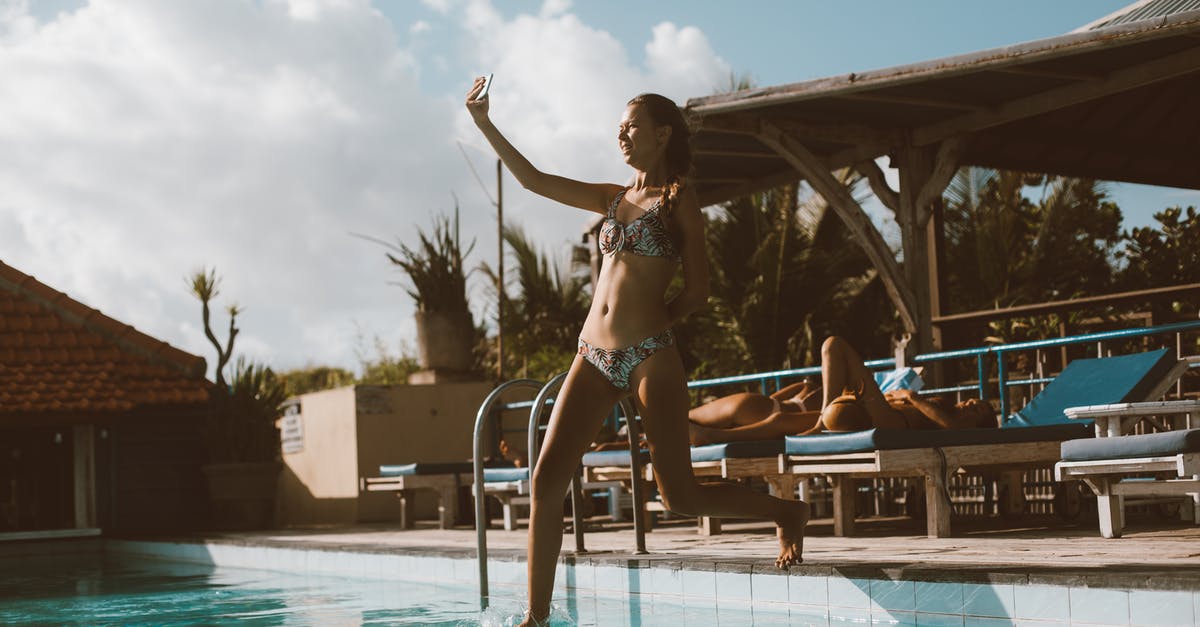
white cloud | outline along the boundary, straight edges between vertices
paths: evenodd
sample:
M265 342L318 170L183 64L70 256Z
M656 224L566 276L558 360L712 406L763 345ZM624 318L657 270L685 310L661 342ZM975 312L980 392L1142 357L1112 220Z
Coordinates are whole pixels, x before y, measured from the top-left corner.
M419 90L417 61L398 43L396 28L364 0L212 0L202 3L98 0L38 23L21 0L0 0L0 203L0 259L89 304L195 354L211 356L183 276L202 265L215 265L225 279L218 307L234 302L244 306L238 347L280 369L319 362L353 367L356 343L377 334L394 343L412 335L411 306L380 248L347 235L352 231L411 242L416 226L429 227L431 215L452 208L451 192L462 198L464 239L478 239L474 261L495 258L493 214L454 144L456 137L480 148L483 142L461 108L462 93L430 94ZM633 61L613 36L582 23L565 2L547 1L538 14L505 19L488 3L425 0L427 6L451 15L459 28L429 56L461 76L464 93L472 71L495 71L494 114L499 124L533 161L548 170L589 180L623 181L629 178L615 147L615 127L625 101L639 91L658 90L678 100L708 92L729 70L698 30L664 23L649 32L645 65ZM511 184L505 189L506 211L547 248L575 239L586 216L532 197ZM489 157L468 149L489 185Z
M432 28L431 24L424 20L418 20L409 27L409 33L412 35L416 35L430 32Z
M681 103L688 97L710 93L729 73L729 65L713 52L701 30L664 23L652 29L645 67L637 65L611 33L588 26L572 13L560 12L557 3L548 2L540 15L521 15L506 21L487 0L474 0L463 10L468 32L473 35L474 55L482 72L496 73L491 94L492 116L498 126L533 163L544 170L583 180L625 182L631 174L620 158L615 139L616 127L627 100L638 93L655 90ZM533 238L549 246L567 240L576 241L589 215L545 201L518 189L515 193L506 192L506 216L522 223ZM464 111L459 116L459 129L465 140L482 146L483 141Z

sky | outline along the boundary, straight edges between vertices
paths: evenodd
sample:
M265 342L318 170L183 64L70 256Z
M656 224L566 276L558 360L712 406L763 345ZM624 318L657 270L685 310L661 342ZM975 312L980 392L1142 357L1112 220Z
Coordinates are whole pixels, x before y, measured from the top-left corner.
M281 370L318 364L356 368L378 350L414 352L413 304L403 288L404 276L384 258L385 247L356 235L412 244L437 215L460 209L463 243L475 242L468 266L495 259L495 160L461 105L473 76L493 72L492 116L501 130L539 167L568 177L623 183L630 175L616 148L615 130L626 99L639 92L658 91L681 102L728 87L731 76L749 76L760 87L897 65L1059 35L1122 7L1124 0L909 0L710 2L427 0L0 0L0 260L137 329L215 362L184 278L201 267L215 268L222 279L214 327L223 338L228 304L241 306L237 352ZM502 183L506 221L520 226L541 249L564 262L589 216L532 196L507 176ZM1153 212L1174 204L1200 204L1200 192L1114 184L1109 190L1126 213L1126 226L1149 224ZM481 275L474 275L471 296L478 320L491 313ZM881 211L873 211L885 233L890 227Z

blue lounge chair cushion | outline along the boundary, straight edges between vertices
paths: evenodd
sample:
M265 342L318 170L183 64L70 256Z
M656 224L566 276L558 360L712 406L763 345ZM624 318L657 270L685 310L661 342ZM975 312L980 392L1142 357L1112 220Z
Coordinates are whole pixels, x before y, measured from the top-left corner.
M612 449L614 450L596 451L591 451L584 454L582 458L582 462L584 466L593 467L612 467L627 466L631 465L631 457L628 449ZM641 459L643 463L649 461L649 451L644 449L640 451L641 455Z
M885 392L903 389L918 391L924 387L924 381L914 369L910 367L902 367L891 371L875 372L874 377L881 391Z
M1113 437L1096 438L1063 442L1061 449L1062 459L1066 461L1089 461L1115 459L1125 459L1172 456L1177 454L1200 452L1200 429L1188 429L1156 433Z
M391 477L421 475L452 474L472 474L474 464L470 461L458 461L456 462L433 462L401 464L387 464L379 466L379 477ZM492 467L511 468L511 463L506 461L496 462L490 461L485 465Z
M1148 352L1094 359L1078 359L1069 363L1066 368L1023 408L1005 419L1001 428L1022 428L1034 426L1092 421L1075 421L1065 417L1064 410L1068 407L1145 401L1155 385L1161 381L1177 361L1172 351L1166 348Z
M793 455L819 455L920 448L1014 443L1063 440L1088 437L1091 433L1091 427L1083 424L1064 424L1014 429L996 429L988 428L941 430L894 429L878 428L854 432L824 433L805 436L789 436L785 438L785 453Z
M750 458L773 457L778 455L784 451L784 439L775 439L773 440L743 441L691 447L691 461L696 462L708 462L734 458Z
M529 472L528 468L484 468L484 483L523 481L529 479Z
M468 474L474 470L471 462L442 462L440 463L421 463L399 464L379 465L379 475L383 477L390 477L420 475L449 474L461 473Z

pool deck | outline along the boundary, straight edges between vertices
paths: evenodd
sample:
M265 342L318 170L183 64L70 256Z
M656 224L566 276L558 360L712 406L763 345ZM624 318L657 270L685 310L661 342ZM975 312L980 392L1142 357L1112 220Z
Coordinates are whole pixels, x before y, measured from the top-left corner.
M1102 539L1093 524L1068 525L1050 518L1031 518L1026 521L980 519L957 521L959 535L949 538L927 538L918 525L907 519L880 519L861 522L857 537L833 537L831 520L814 520L805 543L804 564L792 567L789 574L917 580L1061 585L1109 588L1200 591L1200 526L1149 519L1133 522L1121 539ZM772 562L778 547L772 525L744 522L727 523L721 536L698 535L694 521L679 520L661 524L647 535L648 554L633 554L634 536L629 525L606 524L586 534L587 553L575 554L573 534L564 533L564 562L638 568L665 566L733 572L778 573ZM362 553L427 555L474 560L477 538L474 528L398 530L394 525L362 525L257 532L217 533L177 540L223 544ZM488 531L489 560L523 561L526 531L494 529Z

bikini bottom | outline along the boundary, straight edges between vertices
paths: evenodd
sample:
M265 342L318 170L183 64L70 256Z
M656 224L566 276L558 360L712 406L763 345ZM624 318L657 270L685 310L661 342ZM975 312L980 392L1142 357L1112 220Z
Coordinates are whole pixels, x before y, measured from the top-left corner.
M578 341L578 354L594 367L619 390L629 392L629 380L633 370L642 362L660 350L675 345L675 340L672 330L668 328L657 335L644 339L635 345L623 348L609 349L594 346L581 338Z

